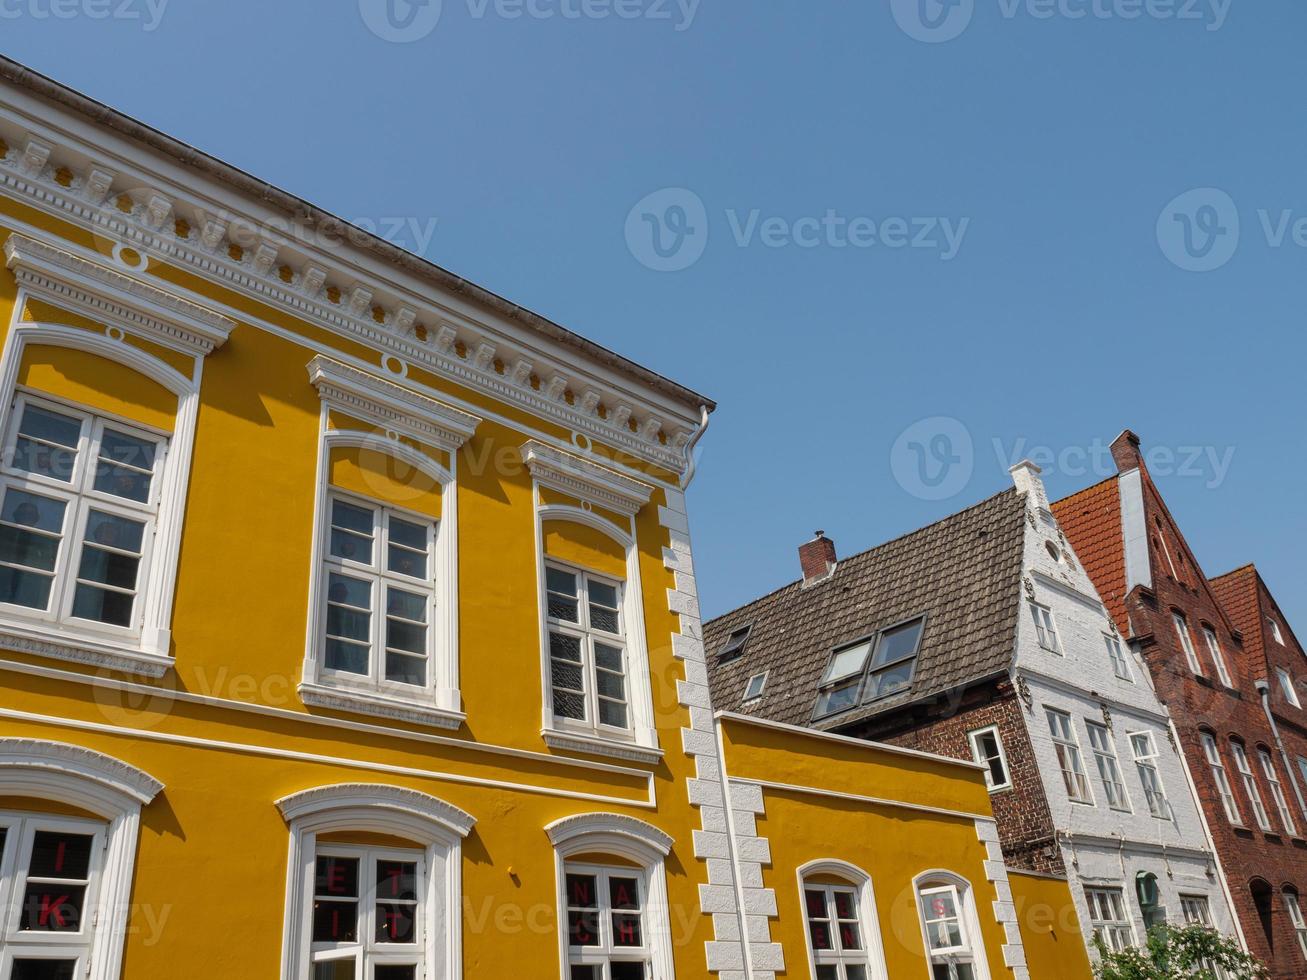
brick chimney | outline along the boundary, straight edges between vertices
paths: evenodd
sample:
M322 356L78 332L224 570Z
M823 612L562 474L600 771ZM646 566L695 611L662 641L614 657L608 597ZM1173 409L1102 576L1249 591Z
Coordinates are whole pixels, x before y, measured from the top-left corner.
M1141 468L1142 460L1140 449L1141 440L1139 436L1127 428L1117 438L1111 445L1111 452L1119 473L1123 474Z
M821 580L829 576L837 564L836 545L826 536L824 531L818 530L813 540L800 546L799 553L805 585Z

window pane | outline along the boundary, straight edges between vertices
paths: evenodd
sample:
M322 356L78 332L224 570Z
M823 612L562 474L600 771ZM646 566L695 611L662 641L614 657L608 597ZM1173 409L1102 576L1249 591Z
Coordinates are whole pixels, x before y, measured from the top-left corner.
M154 442L111 429L106 427L102 432L99 454L100 458L135 469L150 472L154 470L157 446Z
M76 456L75 451L62 449L37 442L20 435L16 440L12 466L18 470L43 475L66 483L71 482Z
M144 503L149 500L152 477L151 472L141 472L126 466L106 462L102 459L96 462L94 487L97 491L126 499Z
M330 538L330 551L333 556L365 564L371 564L373 543L371 538L355 534L333 527Z
M390 542L425 553L428 546L428 530L426 526L408 521L392 516L389 523Z
M132 623L132 612L134 604L134 595L110 591L79 584L75 591L72 613L74 617L127 628Z
M20 931L75 933L81 931L86 885L28 883L20 915Z
M619 616L617 611L590 604L590 618L592 628L609 633L616 634L620 632L619 623Z
M601 700L599 704L600 723L608 726L625 729L629 727L627 719L627 709L625 704L613 701Z
M588 584L590 603L616 610L618 606L618 589L612 585L590 579Z
M922 629L922 622L918 620L895 628L883 634L877 647L875 658L875 665L888 664L913 655Z
M599 908L599 898L597 888L597 879L593 876L587 875L567 874L567 895L568 905L575 908Z
M819 700L818 715L832 714L846 709L856 704L860 681L858 677L822 694Z
M41 534L0 524L0 561L48 571L54 570L61 538Z
M550 633L550 651L553 658L577 663L581 662L580 642L578 638L563 633Z
M834 655L823 679L823 684L839 680L861 672L870 649L870 641L841 651Z
M386 657L386 678L391 681L416 686L425 687L427 683L427 664L425 658L407 656L389 652Z
M332 670L366 676L369 672L369 647L340 640L328 638L325 647L325 666Z
M398 905L380 902L377 907L376 922L376 941L381 944L413 944L416 940L415 904Z
M37 439L70 448L76 448L79 438L82 424L80 420L37 405L27 404L24 408L23 415L19 428L19 432Z
M139 557L120 554L91 547L85 547L82 553L78 574L78 578L134 591L137 583L137 575L140 563Z
M846 974L847 980L866 980L867 977L866 968L861 965L852 964L846 967Z
M624 701L625 697L624 679L622 675L601 670L596 673L598 695L604 697Z
M315 894L322 896L357 897L359 893L358 889L359 873L359 861L355 858L320 856L316 859L315 874Z
M559 596L551 592L547 598L547 609L549 617L568 622L579 623L579 605L577 600Z
M374 975L375 980L417 980L416 965L392 965L377 965Z
M614 947L631 948L638 948L643 945L642 940L639 915L615 914L612 916L613 938Z
M34 494L14 488L9 488L6 492L3 506L0 510L0 520L24 527L28 527L57 534L62 531L64 515L66 507L65 502Z
M587 965L572 965L570 968L570 976L571 980L600 980L601 976L598 967Z
M583 676L581 667L564 661L553 660L551 665L552 669L552 686L557 689L562 689L579 692L583 690Z
M836 966L830 965L818 965L816 969L817 980L839 980L838 970ZM945 980L948 980L946 975Z
M338 959L315 964L313 968L313 980L356 980L356 966L355 959L350 959Z
M346 528L367 535L373 535L375 516L373 511L341 500L334 500L332 510L332 524L337 527Z
M825 892L818 890L806 890L805 899L808 917L822 919L827 918L826 901Z
M427 597L394 588L387 588L387 611L389 615L398 617L418 623L427 623Z
M369 610L371 606L371 585L366 581L351 578L334 573L329 576L328 600L332 603L353 607L364 610Z
M826 951L833 949L832 937L829 923L825 922L813 921L810 925L810 935L813 950Z
M71 880L85 880L88 873L93 836L41 831L34 834L29 873L31 877Z
M387 618L387 647L416 654L425 654L426 648L426 626L412 624L405 621L393 618Z
M93 510L88 517L84 538L86 542L119 550L140 553L145 526L143 522Z
M312 942L339 943L352 943L357 941L357 928L358 906L356 902L344 902L314 901Z
M327 613L327 631L330 636L361 641L368 641L370 634L370 613L357 611L343 606L329 605Z
M52 582L52 578L37 574L0 566L0 601L11 603L37 609L47 609Z
M398 547L393 544L388 548L388 569L393 572L413 578L427 579L427 556L425 552L417 552Z
M645 963L618 962L611 964L611 974L612 980L643 980L646 976Z
M11 975L12 980L74 980L76 965L75 960L31 959L15 959Z
M843 892L834 892L836 918L847 920L855 920L857 916L855 900L851 893Z
M581 695L556 689L553 693L553 708L555 716L577 720L584 721L586 717L584 699Z
M599 945L599 916L597 911L569 911L568 915L569 925L569 945L576 947L593 947Z
M914 671L915 661L907 661L873 674L869 680L868 698L876 698L883 697L910 686Z
M416 901L416 864L411 862L381 860L377 862L377 896L384 900L407 901Z
M575 597L577 593L577 585L576 576L571 573L551 567L546 569L546 581L548 591L563 595Z
M601 643L595 643L595 655L596 665L601 669L620 673L624 671L623 660L623 651L619 648L612 647Z

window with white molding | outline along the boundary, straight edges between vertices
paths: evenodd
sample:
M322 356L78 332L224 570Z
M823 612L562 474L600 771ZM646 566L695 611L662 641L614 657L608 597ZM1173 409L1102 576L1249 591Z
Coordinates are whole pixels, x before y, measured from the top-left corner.
M1158 766L1158 752L1153 732L1137 732L1129 735L1133 758L1145 793L1145 797L1151 816L1161 819L1170 819L1170 808L1161 779Z
M1204 625L1203 630L1205 640L1219 679L1227 687L1232 687L1233 684L1219 640L1214 630Z
M1103 724L1087 720L1086 725L1097 769L1109 807L1113 809L1127 812L1131 809L1129 799L1120 770L1114 742L1111 731Z
M850 885L821 883L809 881L803 887L805 921L815 980L867 980L871 973L866 930L865 910L861 908L859 889Z
M951 875L919 877L916 889L918 909L924 936L929 967L933 980L987 980L988 972L972 890L964 879Z
M1283 895L1285 903L1295 934L1300 951L1304 957L1307 957L1307 921L1304 917L1300 902L1298 892L1286 888Z
M1283 827L1290 836L1296 836L1296 828L1288 802L1271 753L1265 749L1258 749L1258 757L1271 791L1272 799L1275 805Z
M742 702L746 704L759 700L764 694L770 671L765 671L750 677L746 684Z
M1255 819L1259 828L1264 831L1271 831L1271 824L1257 785L1255 776L1247 756L1246 749L1241 743L1232 740L1230 744L1236 767L1241 777L1245 793L1253 809Z
M1227 819L1232 823L1238 825L1242 824L1242 819L1215 737L1204 731L1201 735L1202 746L1220 796Z
M1284 645L1284 638L1278 621L1268 616L1267 621L1271 631L1273 639L1279 644Z
M13 233L6 241L7 265L20 286L0 364L0 431L3 435L3 494L0 505L0 641L29 653L159 678L174 665L171 622L204 359L226 341L235 321L118 270L67 252L57 245ZM85 354L139 375L175 398L168 432L74 401L63 393L20 384L27 352L35 347ZM87 330L86 317L104 326Z
M1276 668L1277 677L1283 694L1288 702L1294 707L1301 708L1301 702L1293 679L1289 672L1281 668Z
M1104 632L1103 636L1108 654L1114 673L1119 679L1133 683L1133 674L1119 638L1113 635Z
M546 605L549 628L550 686L555 723L563 727L614 737L631 736L627 651L622 609L623 583L550 560L546 566Z
M1204 672L1195 651L1187 619L1180 612L1173 612L1172 617L1174 626L1187 663L1191 671L1196 675L1203 676Z
M315 855L312 907L311 957L313 976L342 980L420 980L427 975L426 941L426 874L424 852L398 849L319 844Z
M1030 602L1029 606L1036 631L1039 644L1046 651L1061 655L1062 649L1051 609L1035 602Z
M1122 888L1085 888L1085 895L1088 906L1092 934L1102 939L1109 950L1116 952L1124 951L1134 945L1133 930L1127 913Z
M647 929L648 890L643 874L633 869L568 862L565 867L569 980L652 980L652 962Z
M1066 712L1051 708L1045 708L1046 717L1068 798L1074 802L1093 804L1093 797L1083 763L1080 747L1075 733L1071 716Z
M992 793L1012 787L1011 776L998 727L994 725L971 732L968 736L974 760L987 768L985 774L987 786Z

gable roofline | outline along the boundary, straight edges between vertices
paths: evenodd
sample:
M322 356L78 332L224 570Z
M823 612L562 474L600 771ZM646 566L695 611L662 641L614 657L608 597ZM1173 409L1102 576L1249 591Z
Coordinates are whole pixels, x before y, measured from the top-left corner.
M74 112L94 124L110 129L163 155L297 221L305 221L312 226L349 228L351 244L384 262L452 294L457 295L570 349L597 364L625 375L685 407L692 413L715 410L717 402L574 332L565 327L363 229L287 191L192 146L7 57L0 55L0 79Z

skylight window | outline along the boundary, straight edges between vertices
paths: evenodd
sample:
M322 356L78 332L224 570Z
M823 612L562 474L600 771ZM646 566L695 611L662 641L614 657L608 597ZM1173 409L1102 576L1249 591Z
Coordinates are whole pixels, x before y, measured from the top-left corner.
M832 655L821 681L815 716L819 718L846 710L861 702L884 698L911 686L925 618L916 618L882 631L876 636L836 650Z
M752 676L747 683L744 695L742 700L746 704L760 699L764 692L768 677L768 672L763 672Z
M752 625L747 625L731 632L725 644L719 654L719 661L723 662L735 659L742 655L751 633Z

